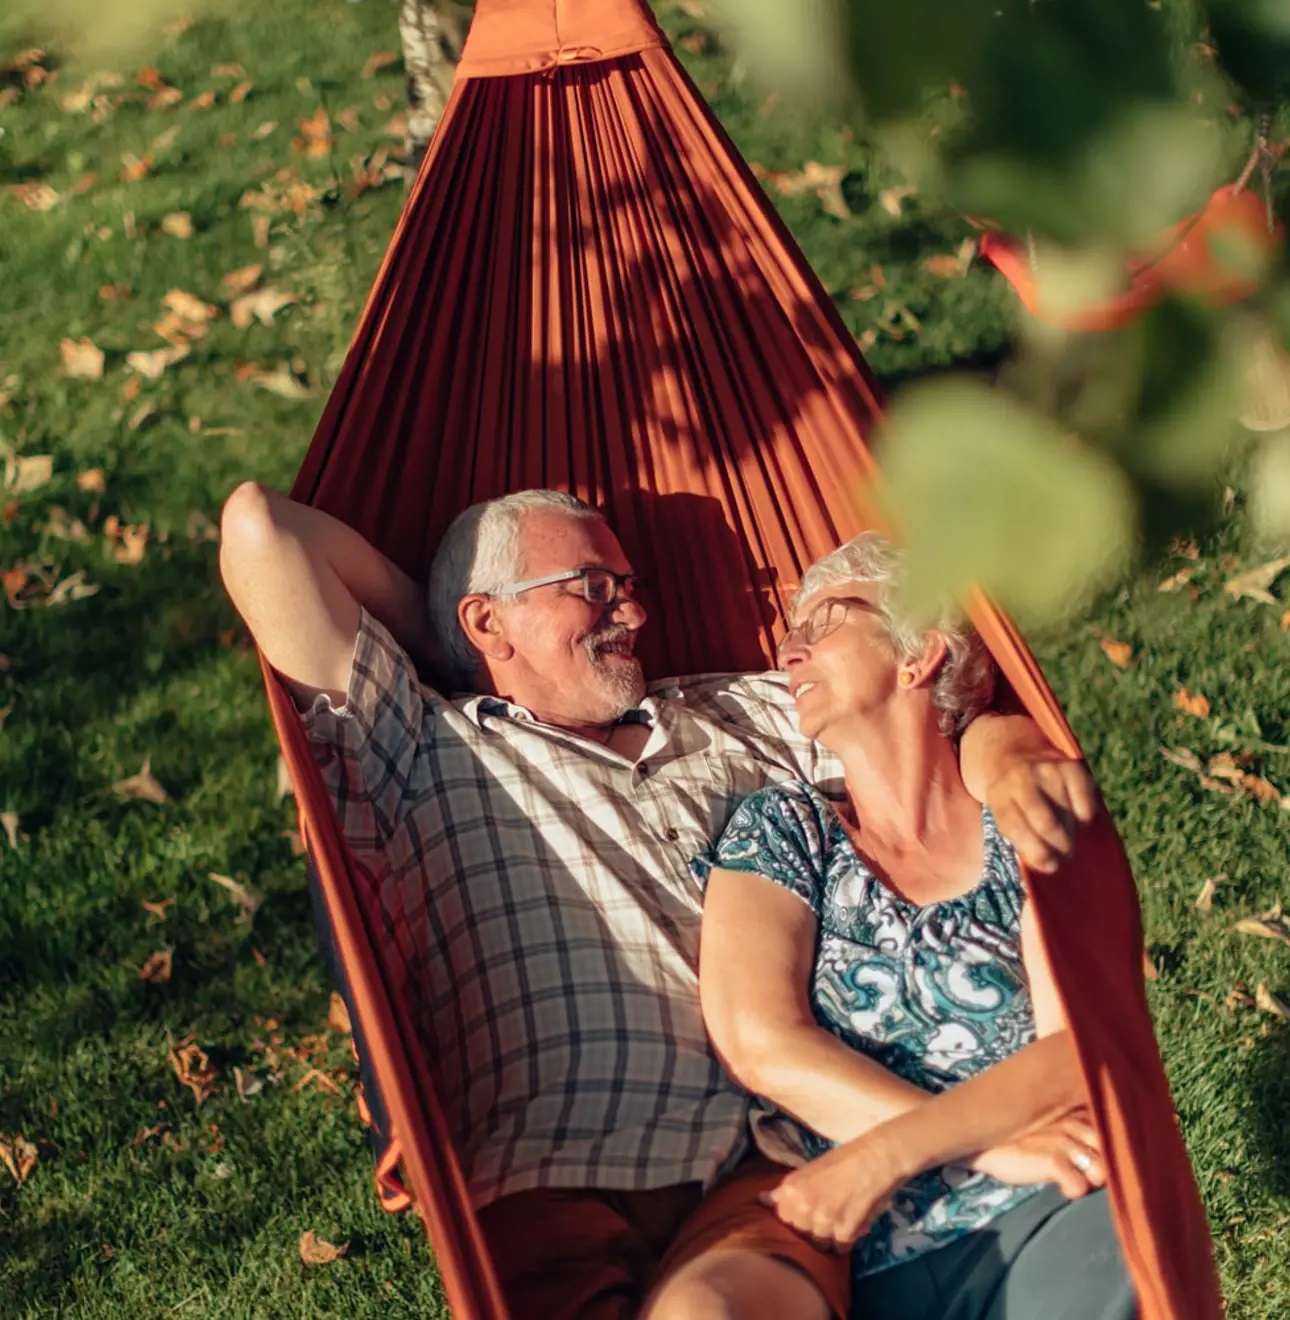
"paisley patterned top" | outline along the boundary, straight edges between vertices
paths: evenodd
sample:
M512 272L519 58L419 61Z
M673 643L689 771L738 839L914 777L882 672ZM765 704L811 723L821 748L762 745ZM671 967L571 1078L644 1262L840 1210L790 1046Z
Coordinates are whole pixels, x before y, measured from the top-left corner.
M1020 918L1024 895L1014 852L1000 836L990 812L983 808L984 864L980 883L965 895L921 908L884 886L858 855L832 806L816 789L804 784L779 784L753 794L740 805L715 847L691 864L702 882L714 867L757 873L793 892L809 906L820 924L811 999L817 1021L846 1043L921 1088L937 1093L1005 1058L1035 1038L1033 1011L1021 954ZM859 1277L902 1262L980 1228L1040 1188L1014 1187L961 1166L949 1165L920 1174L903 1186L854 1251L855 1274ZM831 1144L814 1133L805 1133L810 1154L822 1154Z

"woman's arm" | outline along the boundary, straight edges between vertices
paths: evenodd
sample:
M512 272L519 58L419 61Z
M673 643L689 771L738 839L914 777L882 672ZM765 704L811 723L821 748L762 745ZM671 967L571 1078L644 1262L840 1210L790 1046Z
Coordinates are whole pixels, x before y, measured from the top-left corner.
M1106 1182L1097 1134L1084 1112L1088 1097L1032 908L1027 904L1021 919L1022 951L1030 986L1038 1039L992 1067L892 1118L785 1178L769 1198L780 1217L797 1229L842 1248L851 1245L862 1234L896 1188L921 1171L972 1157L971 1167L1015 1183L1056 1182L1066 1196L1074 1198Z
M226 502L221 521L220 569L226 588L270 664L289 680L299 703L306 708L318 692L327 692L336 704L343 702L362 606L382 621L414 660L425 661L432 646L422 592L413 581L344 522L253 482L239 485Z
M845 1142L927 1101L927 1094L851 1048L815 1022L808 999L816 952L817 919L802 898L761 876L715 868L706 890L700 950L700 993L705 1022L714 1045L728 1070L746 1089L769 1100L830 1141Z

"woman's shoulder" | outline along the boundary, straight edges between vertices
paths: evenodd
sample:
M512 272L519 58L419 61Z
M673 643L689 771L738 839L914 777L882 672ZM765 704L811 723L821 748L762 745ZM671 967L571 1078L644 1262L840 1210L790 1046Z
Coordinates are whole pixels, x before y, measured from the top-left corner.
M827 828L836 817L835 809L826 797L813 785L800 780L771 783L752 793L740 803L735 813L735 819L742 819L745 823L758 820L811 822L818 827Z

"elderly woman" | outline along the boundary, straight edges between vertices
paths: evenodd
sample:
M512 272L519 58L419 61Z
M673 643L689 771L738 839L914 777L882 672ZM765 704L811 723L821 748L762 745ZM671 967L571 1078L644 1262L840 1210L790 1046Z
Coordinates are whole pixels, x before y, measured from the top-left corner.
M994 677L991 659L971 629L949 616L923 631L903 619L894 596L899 561L883 538L866 533L821 560L805 575L781 654L802 731L836 755L845 779L845 798L834 803L806 783L779 784L746 799L709 855L694 864L706 884L700 973L703 1008L712 1040L733 1075L782 1115L797 1121L810 1163L788 1175L770 1197L782 1219L819 1241L854 1250L853 1315L882 1320L921 1317L1129 1317L1136 1307L1108 1214L1101 1157L1061 1006L1012 850L960 777L954 736L989 702Z

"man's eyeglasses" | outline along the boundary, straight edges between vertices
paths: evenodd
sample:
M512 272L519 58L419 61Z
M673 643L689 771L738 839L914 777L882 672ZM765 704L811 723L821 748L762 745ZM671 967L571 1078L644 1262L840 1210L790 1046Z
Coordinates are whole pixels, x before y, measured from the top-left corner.
M564 582L580 581L580 593L588 603L601 607L611 606L620 599L637 600L642 584L641 578L634 574L618 574L602 567L584 567L503 586L492 594L499 596L514 596L539 587Z
M818 602L803 621L789 629L777 647L777 657L782 665L782 656L795 644L814 645L841 627L852 608L879 615L881 610L874 603L858 597L829 597Z

